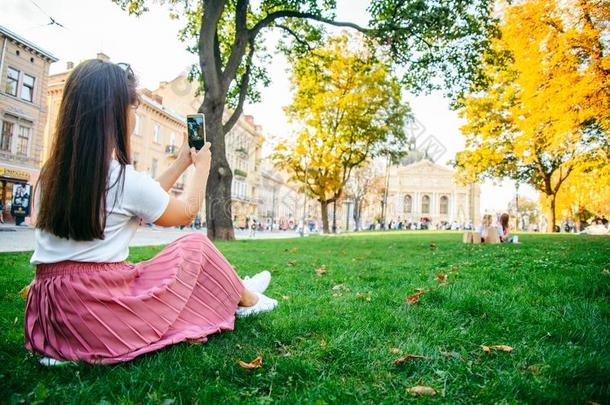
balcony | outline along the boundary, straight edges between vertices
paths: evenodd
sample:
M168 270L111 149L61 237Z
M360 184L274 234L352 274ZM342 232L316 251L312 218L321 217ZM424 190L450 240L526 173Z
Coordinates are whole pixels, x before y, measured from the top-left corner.
M165 149L165 153L171 158L176 158L178 154L178 147L175 145L167 145Z
M247 172L244 171L240 169L235 169L233 172L235 176L247 177Z

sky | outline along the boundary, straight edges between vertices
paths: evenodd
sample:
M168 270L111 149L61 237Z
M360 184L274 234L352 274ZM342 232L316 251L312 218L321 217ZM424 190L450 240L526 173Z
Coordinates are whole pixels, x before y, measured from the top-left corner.
M140 17L129 16L110 0L1 0L0 24L55 55L60 60L51 66L51 73L65 71L67 61L77 62L94 57L99 51L109 55L113 61L130 63L139 78L141 86L155 89L161 81L171 80L198 60L185 50L185 45L178 40L177 34L181 26L181 20L170 20L168 9L153 3L149 12ZM464 122L449 107L449 101L437 92L429 95L407 95L406 99L410 104L425 137L432 135L446 148L446 152L436 161L440 164L446 164L465 144L459 129ZM268 138L288 136L289 127L282 108L291 102L288 77L288 65L282 54L274 54L268 70L273 81L269 87L262 89L261 103L245 105L244 112L255 116L255 121L263 127L263 132ZM488 181L481 186L481 211L497 211L506 209L508 203L515 195L514 183L508 180L494 185ZM368 19L366 9L369 2L364 0L337 0L337 19L351 21L366 26ZM530 186L520 186L519 195L536 198L536 193ZM271 50L278 37L272 32L267 43ZM48 25L51 17L64 26Z

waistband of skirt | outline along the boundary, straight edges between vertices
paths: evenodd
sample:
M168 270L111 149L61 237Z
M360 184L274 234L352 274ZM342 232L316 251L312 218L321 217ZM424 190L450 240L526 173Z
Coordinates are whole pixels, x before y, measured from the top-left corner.
M98 272L102 271L121 270L129 267L129 263L124 261L118 262L90 262L68 261L60 261L62 262L38 264L36 266L36 278L42 278L60 276L81 273Z

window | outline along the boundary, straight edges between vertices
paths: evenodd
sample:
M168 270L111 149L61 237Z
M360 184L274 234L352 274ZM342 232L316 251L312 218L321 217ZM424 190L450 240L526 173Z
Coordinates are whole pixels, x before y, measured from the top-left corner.
M154 143L160 144L160 125L157 123L155 123L154 131L154 135L153 139Z
M448 214L448 210L449 200L447 196L442 196L440 199L440 214Z
M422 213L425 214L429 214L430 212L430 198L428 195L424 195L422 198Z
M20 72L14 68L8 67L7 81L5 89L5 92L11 95L16 96L17 96L17 93L19 77Z
M28 149L31 132L31 128L29 127L19 126L19 133L17 139L17 146L16 153L20 155L28 156Z
M158 163L157 159L152 159L151 175L154 179L155 178L157 177L157 173Z
M33 99L34 87L35 79L34 77L27 74L24 74L23 76L21 94L21 98L27 101L33 102Z
M140 135L140 116L136 112L135 117L134 134L136 135Z
M412 199L411 195L405 195L404 200L404 213L411 213L412 211Z
M0 141L0 150L10 152L11 150L13 131L14 124L12 122L4 121L2 123L2 131Z

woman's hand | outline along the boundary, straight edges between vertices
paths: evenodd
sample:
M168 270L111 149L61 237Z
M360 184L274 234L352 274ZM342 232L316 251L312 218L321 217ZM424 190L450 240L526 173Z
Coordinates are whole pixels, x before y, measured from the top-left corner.
M211 163L211 155L210 148L211 144L207 141L204 146L198 151L194 148L190 148L190 158L194 165L197 170L203 170L207 173L209 172Z
M178 151L176 161L184 171L193 163L188 143L185 135L182 145Z

